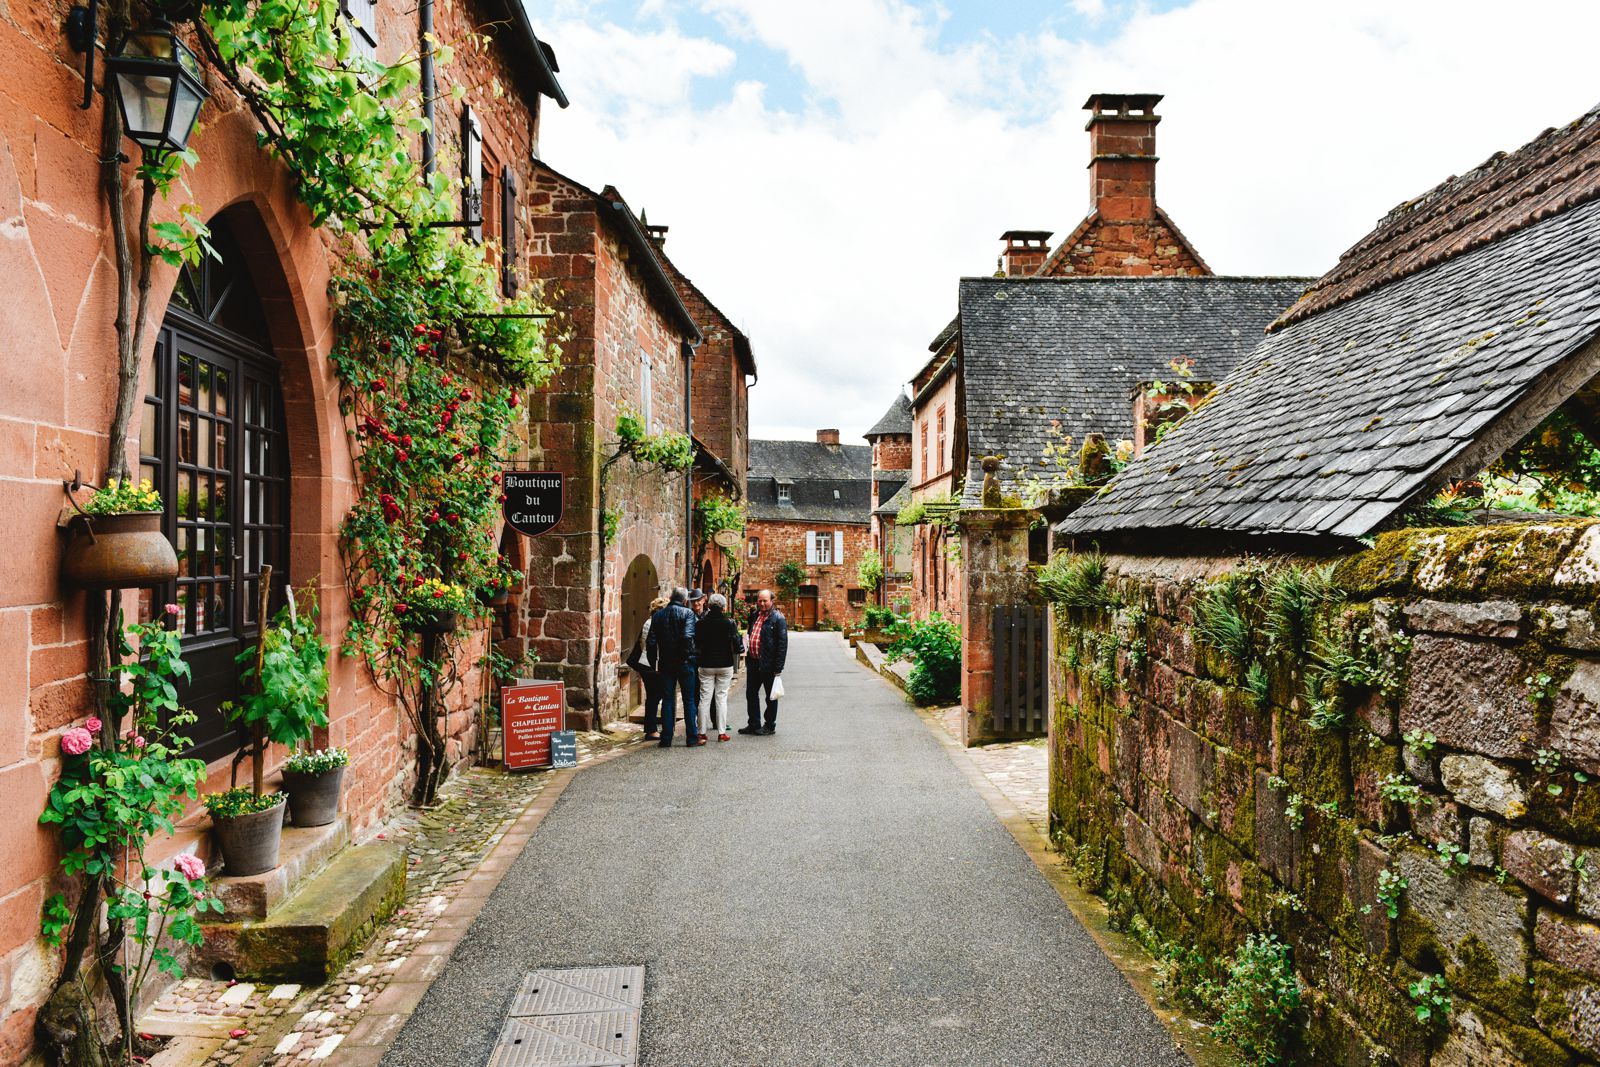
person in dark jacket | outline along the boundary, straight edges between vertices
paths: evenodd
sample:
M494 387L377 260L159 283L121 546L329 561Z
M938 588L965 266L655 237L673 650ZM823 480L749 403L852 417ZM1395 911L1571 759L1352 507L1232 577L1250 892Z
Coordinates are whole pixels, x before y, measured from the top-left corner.
M639 676L645 692L644 733L645 740L658 740L659 710L665 692L665 680L647 659L648 637L653 613L669 603L668 597L657 597L650 603L650 610L627 660L628 666Z
M696 673L696 615L687 605L688 590L681 587L673 589L669 603L651 616L646 653L663 678L664 690L661 711L660 747L670 747L675 726L677 696L682 694L686 745L692 747L705 744L699 737L697 709L698 683Z
M702 729L702 741L714 727L719 742L729 741L727 697L742 648L742 639L737 625L726 613L727 600L721 593L709 596L707 608L698 620L696 631L699 684L698 710Z
M779 700L772 698L772 689L785 667L787 650L787 623L782 613L775 605L772 590L763 589L758 593L755 613L751 620L746 652L746 689L748 725L738 730L741 735L771 735L775 733ZM761 698L766 697L764 720L762 715Z

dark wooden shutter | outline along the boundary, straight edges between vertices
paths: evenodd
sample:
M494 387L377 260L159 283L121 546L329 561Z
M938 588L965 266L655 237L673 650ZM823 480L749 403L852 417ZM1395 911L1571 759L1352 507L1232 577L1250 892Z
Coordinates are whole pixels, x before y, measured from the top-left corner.
M513 299L517 294L519 282L516 268L519 237L517 230L517 184L513 169L509 165L502 169L501 210L501 278L503 295Z
M482 145L482 131L476 115L471 106L467 105L463 110L461 120L462 203L462 217L469 240L482 242L483 180Z

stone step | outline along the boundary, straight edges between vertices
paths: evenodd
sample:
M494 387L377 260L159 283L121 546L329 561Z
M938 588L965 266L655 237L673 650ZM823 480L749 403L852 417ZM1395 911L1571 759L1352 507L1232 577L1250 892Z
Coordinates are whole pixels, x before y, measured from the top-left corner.
M325 864L348 844L348 821L342 816L331 824L310 828L285 827L282 832L279 866L265 873L251 876L220 876L210 880L214 891L225 907L221 921L232 922L263 919L291 894L302 881Z
M201 968L215 970L218 964L227 964L239 977L315 983L327 982L366 941L379 923L393 913L403 897L406 879L406 859L403 847L390 841L346 848L319 873L304 882L263 920L207 924L199 961Z

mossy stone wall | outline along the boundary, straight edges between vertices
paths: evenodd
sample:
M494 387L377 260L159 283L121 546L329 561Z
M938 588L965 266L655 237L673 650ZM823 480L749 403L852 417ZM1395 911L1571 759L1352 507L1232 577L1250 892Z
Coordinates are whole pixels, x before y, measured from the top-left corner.
M1214 959L1224 958L1251 932L1273 930L1289 944L1307 998L1295 1039L1295 1063L1574 1064L1600 1060L1600 618L1600 524L1576 522L1390 533L1368 550L1334 560L1108 556L1102 607L1051 609L1051 827L1086 882L1104 895L1118 918ZM1315 613L1317 641L1295 650L1272 641L1264 577L1287 566L1327 566L1338 597ZM1196 621L1205 594L1236 575L1249 650L1241 659L1207 644ZM1442 1024L1419 1024L1408 985L1431 973L1447 980L1453 1007ZM1337 647L1361 662L1322 691L1331 701L1320 716L1306 681Z

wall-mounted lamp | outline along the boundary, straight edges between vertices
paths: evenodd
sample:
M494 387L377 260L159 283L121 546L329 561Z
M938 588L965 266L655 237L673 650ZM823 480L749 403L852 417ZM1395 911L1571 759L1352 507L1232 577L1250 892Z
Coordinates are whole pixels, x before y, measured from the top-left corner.
M147 155L160 155L185 149L203 104L209 95L201 80L199 64L193 52L180 40L167 20L158 15L143 27L128 34L106 61L115 79L116 94L127 134L141 145Z

